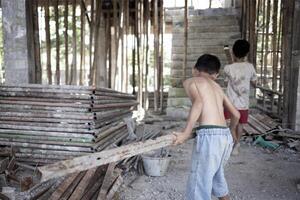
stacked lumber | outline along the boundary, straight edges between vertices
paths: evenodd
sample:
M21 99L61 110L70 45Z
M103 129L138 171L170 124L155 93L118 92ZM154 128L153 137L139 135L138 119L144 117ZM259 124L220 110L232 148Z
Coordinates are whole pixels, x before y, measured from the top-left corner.
M248 124L247 123L244 127L244 131L249 135L258 135L265 134L269 132L278 128L279 124L278 122L277 122L273 119L265 114L259 113L254 113L256 114L251 114L249 115Z
M246 134L251 136L246 136L247 140L251 142L258 140L264 140L263 142L266 144L270 144L269 146L281 145L285 145L287 147L296 151L300 151L300 134L292 130L282 128L280 123L265 114L259 113L255 113L257 114L253 114L249 115L249 123L243 127ZM278 148L274 148L272 149L276 149ZM260 136L261 138L257 137Z
M130 115L137 104L133 95L119 92L105 88L99 88L84 86L60 86L38 85L10 85L8 86L0 86L0 146L5 147L15 147L15 155L17 160L31 164L37 164L42 165L51 163L94 152L100 151L111 145L116 144L128 136L126 124L122 120Z

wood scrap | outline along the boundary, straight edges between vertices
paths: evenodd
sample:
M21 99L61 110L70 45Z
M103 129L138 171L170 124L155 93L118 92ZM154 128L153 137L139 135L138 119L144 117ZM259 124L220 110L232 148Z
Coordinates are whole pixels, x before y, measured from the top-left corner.
M59 200L63 194L71 184L76 178L79 174L80 173L74 173L63 181L55 192L50 196L49 200Z
M88 184L86 183L89 183L91 179L95 174L96 170L96 168L94 168L89 170L88 170L85 175L81 180L79 184L70 197L70 199L75 200L80 200L82 197L84 193L87 188Z
M100 189L99 194L97 199L99 200L104 199L106 198L107 192L109 188L110 185L109 184L111 181L112 176L113 178L113 174L116 164L117 163L110 163L108 166L103 182L103 183Z
M139 142L132 144L126 145L116 148L110 150L106 150L92 154L87 156L83 156L77 157L71 160L62 161L49 165L37 168L41 174L41 182L46 181L52 178L61 177L59 176L64 176L71 173L82 171L98 166L104 165L109 163L114 162L153 150L168 146L172 144L174 139L174 135L165 135L167 136L162 136L153 140L151 139L144 142Z

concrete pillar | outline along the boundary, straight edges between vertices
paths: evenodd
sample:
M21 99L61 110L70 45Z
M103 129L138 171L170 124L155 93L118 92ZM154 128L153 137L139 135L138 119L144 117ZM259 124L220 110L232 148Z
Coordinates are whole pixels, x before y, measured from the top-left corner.
M26 17L25 0L1 0L2 7L3 21L4 47L4 54L5 76L5 84L20 84L29 83L29 75L28 54L28 50L26 30Z

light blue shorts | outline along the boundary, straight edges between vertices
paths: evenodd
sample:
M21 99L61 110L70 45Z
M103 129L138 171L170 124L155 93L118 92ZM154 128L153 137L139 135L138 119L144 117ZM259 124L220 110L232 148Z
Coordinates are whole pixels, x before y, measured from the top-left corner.
M224 174L224 169L223 167L230 156L232 149L233 145L233 141L232 136L228 128L224 127L225 128L205 128L197 130L197 135L195 139L195 142L192 155L192 165L190 175L188 180L187 189L187 193L186 195L188 200L210 200L212 195L217 197L221 197L225 196L229 193L227 183Z

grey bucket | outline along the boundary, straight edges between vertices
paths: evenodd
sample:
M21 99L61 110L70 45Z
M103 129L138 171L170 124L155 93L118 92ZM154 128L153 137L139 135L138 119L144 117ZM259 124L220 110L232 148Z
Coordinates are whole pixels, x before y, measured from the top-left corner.
M160 157L153 155L142 155L142 157L145 173L150 176L164 176L166 173L170 162L171 156L169 155L165 157Z

